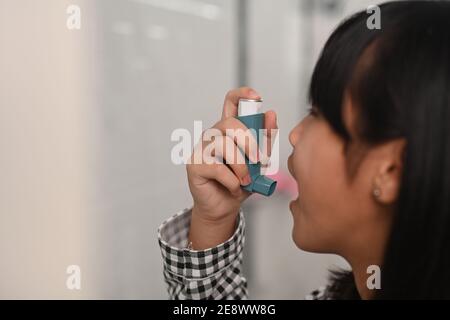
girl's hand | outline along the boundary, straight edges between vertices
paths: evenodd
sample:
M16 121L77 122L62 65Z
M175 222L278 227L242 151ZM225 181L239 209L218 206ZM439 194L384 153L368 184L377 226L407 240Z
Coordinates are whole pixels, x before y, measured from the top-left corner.
M221 158L228 163L205 163L203 152L211 142L201 140L195 148L190 161L186 168L190 190L194 201L190 232L190 240L194 249L205 249L218 245L231 237L235 229L235 222L242 202L251 194L240 187L251 183L251 179L242 154L240 150L244 150L246 155L251 161L256 162L263 157L267 159L269 155L263 155L258 152L259 148L256 145L256 139L250 134L244 134L247 130L244 124L235 118L238 112L238 103L240 98L259 99L259 94L247 86L228 92L225 98L221 120L212 127L222 134L214 139L214 146L221 145L225 147L213 151L215 155ZM268 154L270 154L271 139L270 135L271 129L277 129L275 112L269 110L265 115L265 125L268 133ZM236 135L234 139L226 135L226 129L236 130L241 129L241 135ZM197 160L202 159L201 163L196 164L193 160Z

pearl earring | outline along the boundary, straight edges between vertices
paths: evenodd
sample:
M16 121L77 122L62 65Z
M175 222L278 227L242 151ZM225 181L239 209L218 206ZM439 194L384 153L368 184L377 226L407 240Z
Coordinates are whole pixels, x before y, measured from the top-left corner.
M379 188L375 188L373 191L373 195L377 198L379 198L381 194L381 190Z

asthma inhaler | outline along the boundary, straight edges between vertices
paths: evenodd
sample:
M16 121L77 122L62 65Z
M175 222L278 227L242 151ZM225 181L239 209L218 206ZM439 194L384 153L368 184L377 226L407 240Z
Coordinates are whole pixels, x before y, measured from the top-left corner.
M248 129L254 129L250 131L255 136L259 149L259 133L261 129L264 129L264 113L258 113L262 105L262 100L240 99L238 107L238 115L237 119L241 121ZM248 157L245 157L245 162L248 168L252 182L249 185L241 187L245 190L254 193L258 193L267 196L272 195L275 190L277 182L262 175L261 174L261 162L253 163L249 161Z

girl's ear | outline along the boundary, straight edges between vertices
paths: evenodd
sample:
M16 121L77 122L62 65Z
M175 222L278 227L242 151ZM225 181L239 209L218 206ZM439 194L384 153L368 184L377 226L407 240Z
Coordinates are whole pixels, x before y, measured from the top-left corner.
M377 166L377 170L373 180L373 187L372 192L375 199L379 204L389 205L395 203L397 200L400 188L403 169L403 155L406 142L405 139L397 139L381 145L378 149L380 157Z

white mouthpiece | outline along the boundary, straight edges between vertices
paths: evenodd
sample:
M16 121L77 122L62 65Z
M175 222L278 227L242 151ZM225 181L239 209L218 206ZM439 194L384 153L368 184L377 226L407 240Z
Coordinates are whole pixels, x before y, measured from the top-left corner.
M262 105L262 99L258 100L242 99L239 100L238 111L238 116L245 116L252 115L260 113L259 110L261 109Z

